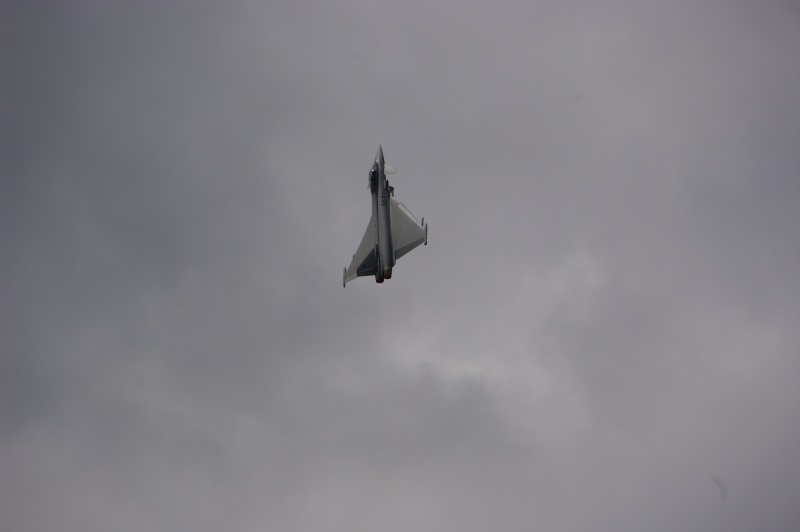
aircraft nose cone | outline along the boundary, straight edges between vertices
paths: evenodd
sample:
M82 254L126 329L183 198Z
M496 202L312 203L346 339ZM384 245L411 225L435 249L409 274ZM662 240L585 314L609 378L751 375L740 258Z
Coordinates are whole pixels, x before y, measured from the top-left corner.
M383 164L384 160L384 154L383 156L382 146L379 145L379 148L376 154L376 158L375 159L379 164Z

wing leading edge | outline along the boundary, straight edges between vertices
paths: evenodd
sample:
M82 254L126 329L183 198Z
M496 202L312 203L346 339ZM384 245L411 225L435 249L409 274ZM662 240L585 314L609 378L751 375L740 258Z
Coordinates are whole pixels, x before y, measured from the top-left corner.
M378 270L378 264L375 249L376 243L375 232L376 222L374 214L370 218L369 224L363 236L360 244L350 264L344 273L343 286L348 282L360 276L367 276L374 275Z
M421 244L426 242L426 227L401 203L391 196L391 210L395 259L398 259L406 254Z

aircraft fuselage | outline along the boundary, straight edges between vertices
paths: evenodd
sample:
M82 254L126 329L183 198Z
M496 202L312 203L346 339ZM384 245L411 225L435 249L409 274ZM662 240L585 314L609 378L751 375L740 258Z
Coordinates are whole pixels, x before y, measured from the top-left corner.
M380 146L370 173L370 189L372 197L373 214L377 224L376 232L378 243L378 271L376 275L376 281L380 282L384 279L391 279L392 269L396 262L392 240L390 200L392 191L385 174L385 164L382 150Z

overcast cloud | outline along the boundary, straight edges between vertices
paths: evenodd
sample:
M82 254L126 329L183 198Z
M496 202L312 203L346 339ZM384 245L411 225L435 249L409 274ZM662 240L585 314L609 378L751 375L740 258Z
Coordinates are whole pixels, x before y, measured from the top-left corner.
M793 531L800 530L800 27L800 9L794 1L340 1L11 1L2 8L2 353L0 357L0 528L4 531L282 531ZM367 277L341 288L341 269L349 263L370 217L367 172L379 143L393 168L397 197L430 224L430 243L401 259L392 280L380 286Z

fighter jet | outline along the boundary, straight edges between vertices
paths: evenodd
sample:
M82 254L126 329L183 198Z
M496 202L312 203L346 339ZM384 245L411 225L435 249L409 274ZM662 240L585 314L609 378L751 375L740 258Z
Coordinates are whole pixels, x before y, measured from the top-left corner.
M349 266L343 270L343 285L357 277L374 275L376 283L383 283L385 279L391 279L393 267L398 259L421 244L427 245L428 228L423 219L419 222L412 213L394 197L394 190L386 178L386 174L395 174L394 170L385 163L382 149L380 145L369 173L369 187L371 195L372 213L369 224L358 248Z

